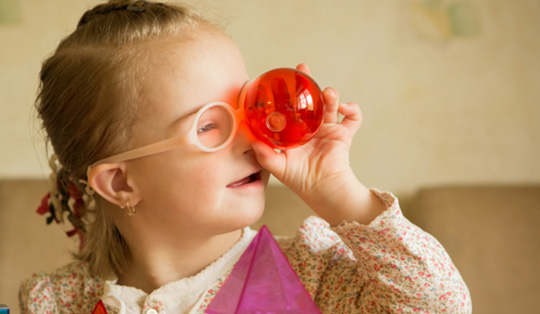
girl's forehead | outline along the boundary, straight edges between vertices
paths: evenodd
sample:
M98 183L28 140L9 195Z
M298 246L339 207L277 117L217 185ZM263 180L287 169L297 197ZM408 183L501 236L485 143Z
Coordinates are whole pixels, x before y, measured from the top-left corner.
M173 76L177 79L183 80L187 85L192 80L206 76L207 78L218 77L223 73L219 71L230 72L229 75L243 75L247 80L247 73L242 55L232 40L221 34L204 33L197 36L193 36L189 38L181 38L168 44L163 45L155 51L150 59L151 64L149 71L154 73L157 76L163 76L168 75Z
M243 85L248 78L243 58L235 44L223 35L216 36L200 37L196 39L185 41L177 45L171 45L164 53L157 66L152 69L148 83L159 91L157 96L161 98L165 90L180 102L189 106L195 106L218 100L225 101L230 100L231 94L239 85Z
M235 44L227 36L220 34L202 34L193 38L187 39L183 38L159 46L152 54L147 73L142 80L142 87L141 91L143 111L141 119L146 120L150 123L163 123L168 124L210 102L221 101L229 103L234 106L241 88L248 78L243 58Z

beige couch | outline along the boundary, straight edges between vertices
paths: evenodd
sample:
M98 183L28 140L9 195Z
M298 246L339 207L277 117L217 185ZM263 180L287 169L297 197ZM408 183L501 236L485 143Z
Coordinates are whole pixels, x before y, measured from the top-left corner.
M483 186L437 187L423 189L403 206L406 216L439 239L447 249L471 290L474 314L518 313L522 314L537 313L540 295L540 185L536 186ZM70 257L66 247L75 248L74 241L67 238L57 225L49 227L45 225L44 217L35 214L35 209L47 189L46 182L37 180L0 180L0 302L10 305L12 313L18 313L17 296L19 282L35 271L52 271L55 267L68 261ZM274 234L292 235L310 211L294 194L280 186L271 186L268 190L268 206L262 221L254 227L266 224Z

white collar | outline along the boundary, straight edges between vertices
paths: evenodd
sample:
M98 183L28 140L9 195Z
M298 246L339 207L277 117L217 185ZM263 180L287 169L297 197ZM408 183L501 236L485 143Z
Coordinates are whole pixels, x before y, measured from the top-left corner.
M119 314L141 313L143 307L146 301L161 303L164 310L159 311L163 313L188 313L191 308L198 303L206 290L213 285L216 279L221 278L230 271L248 246L257 232L247 227L243 229L242 237L233 247L218 259L196 275L171 282L155 290L149 294L139 289L133 287L117 285L117 279L106 281L104 287L104 294L102 299L105 304L119 310Z

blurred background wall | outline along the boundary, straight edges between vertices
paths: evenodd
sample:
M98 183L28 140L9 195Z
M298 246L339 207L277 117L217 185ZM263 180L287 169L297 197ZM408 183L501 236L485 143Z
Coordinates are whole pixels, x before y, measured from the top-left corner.
M412 194L419 186L461 183L540 183L540 18L540 3L536 0L339 0L335 1L319 0L200 0L187 2L197 7L208 17L225 26L243 53L251 77L275 67L292 67L301 62L309 63L314 78L323 86L338 87L342 101L359 103L364 113L364 124L356 137L351 153L352 165L360 180L369 185L404 195ZM48 172L44 146L32 106L36 93L40 63L56 46L60 39L72 31L82 13L100 1L90 0L67 1L59 0L0 0L0 178L45 178Z

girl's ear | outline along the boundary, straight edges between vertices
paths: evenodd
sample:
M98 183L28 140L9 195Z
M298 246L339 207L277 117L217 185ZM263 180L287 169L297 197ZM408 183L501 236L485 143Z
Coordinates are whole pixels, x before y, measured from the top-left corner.
M126 168L126 164L122 162L115 163L106 163L95 166L89 171L88 178L88 183L92 188L92 189L109 202L118 206L123 209L129 201L130 206L134 206L138 204L140 200L140 195L136 186L132 181L128 179Z

